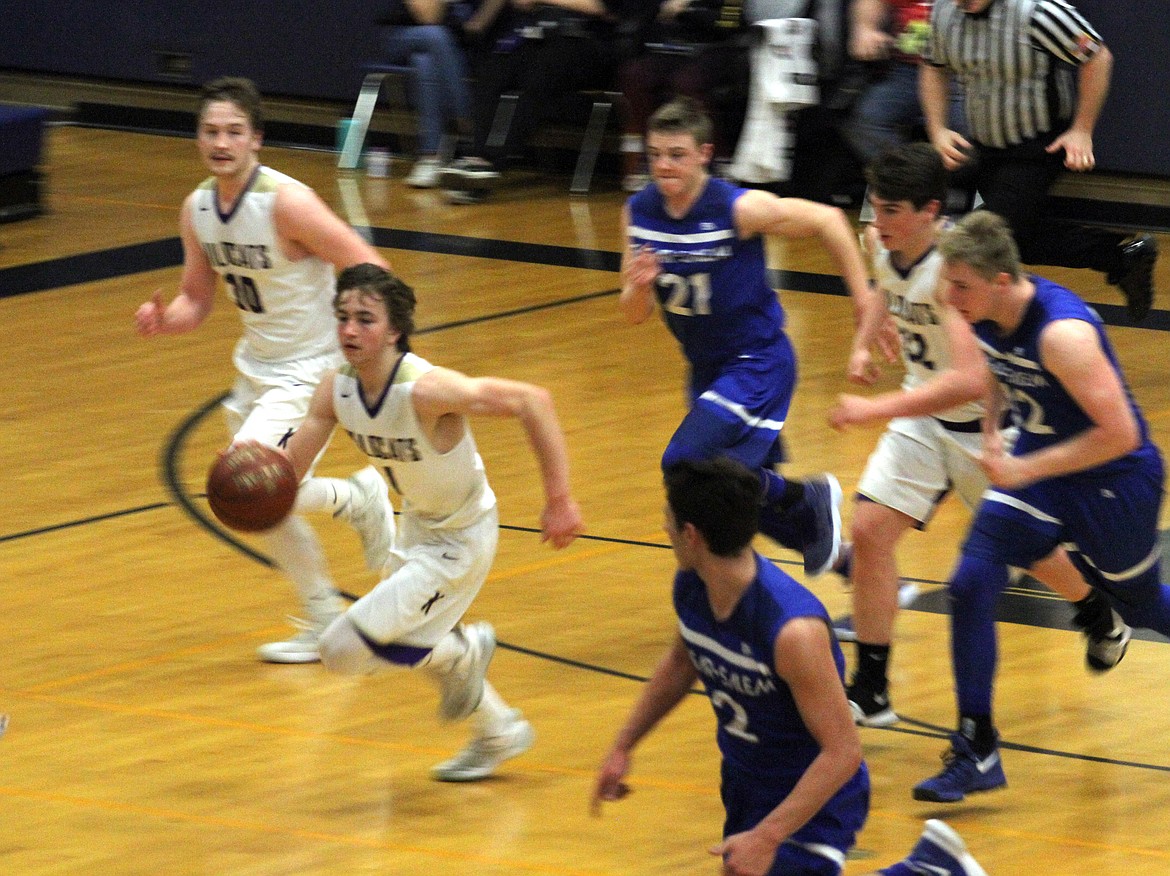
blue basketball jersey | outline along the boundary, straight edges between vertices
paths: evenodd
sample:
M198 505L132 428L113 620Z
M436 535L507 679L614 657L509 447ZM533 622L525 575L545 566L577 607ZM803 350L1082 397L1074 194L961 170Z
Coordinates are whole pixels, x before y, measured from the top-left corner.
M1035 293L1018 328L1006 336L990 321L979 322L974 328L991 367L1011 404L1012 418L1020 431L1013 450L1014 455L1022 455L1075 436L1091 426L1092 421L1054 376L1042 365L1039 347L1042 333L1051 322L1067 319L1078 319L1089 323L1096 331L1105 354L1123 386L1140 431L1142 446L1135 453L1150 446L1148 426L1126 383L1100 317L1072 291L1053 282L1039 277L1030 277L1035 285ZM1093 469L1097 474L1108 472L1115 466L1129 467L1124 457Z
M666 324L681 345L692 370L692 388L705 388L725 365L739 359L783 360L786 354L782 347L784 314L774 290L768 286L763 240L760 236L741 241L734 224L733 205L745 190L713 177L686 216L676 220L667 214L661 192L651 184L629 200L630 220L628 232L630 245L656 251L662 270L654 285Z
M726 764L737 774L751 777L752 797L770 795L776 805L789 793L820 751L819 745L804 724L790 690L774 669L775 641L781 629L791 619L812 616L830 623L827 611L817 597L776 566L756 554L757 575L729 618L721 622L714 618L702 580L694 571L681 571L676 574L673 597L682 636L708 694L719 723L717 741ZM848 845L850 832L858 830L865 819L868 797L868 773L864 765L810 823L793 837L797 840L838 842ZM844 684L844 657L835 639L830 640L838 675Z

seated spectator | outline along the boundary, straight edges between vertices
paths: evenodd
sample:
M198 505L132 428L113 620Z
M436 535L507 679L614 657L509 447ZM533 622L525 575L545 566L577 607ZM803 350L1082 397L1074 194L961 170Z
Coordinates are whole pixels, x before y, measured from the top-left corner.
M748 73L741 0L664 0L658 4L655 16L639 37L646 50L621 65L618 81L626 102L622 148L624 190L638 192L648 180L642 134L653 111L673 97L687 96L699 103L714 122L714 168L730 162L742 116Z
M508 160L528 143L537 126L558 106L558 99L583 89L609 86L616 64L614 25L618 0L511 0L507 20L500 23L500 34L490 53L485 52L477 69L472 97L474 140L468 154L450 163L439 173L439 182L454 203L475 203L485 198L498 179ZM500 143L490 139L492 127L502 96L514 92L517 99L506 135Z
M850 9L851 29L848 46L851 58L864 64L868 72L868 81L857 98L844 129L846 139L861 161L867 165L884 152L912 140L915 129L924 133L925 122L918 93L918 67L929 37L931 0L852 0ZM949 106L949 128L966 132L962 90L956 87L952 93Z
M420 188L435 187L441 166L439 156L443 137L453 131L467 138L471 132L470 98L464 45L487 32L504 0L487 0L479 4L465 0L390 0L388 11L380 21L382 61L411 66L411 96L418 114L419 130L416 162L405 183Z

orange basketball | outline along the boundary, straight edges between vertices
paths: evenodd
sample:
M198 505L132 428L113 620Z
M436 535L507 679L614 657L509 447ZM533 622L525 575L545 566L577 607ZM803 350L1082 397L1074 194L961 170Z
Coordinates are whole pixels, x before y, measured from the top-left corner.
M260 532L274 527L287 517L294 504L299 484L291 462L281 451L256 442L245 442L231 447L219 457L209 472L206 489L207 499L214 514L226 527L243 532Z

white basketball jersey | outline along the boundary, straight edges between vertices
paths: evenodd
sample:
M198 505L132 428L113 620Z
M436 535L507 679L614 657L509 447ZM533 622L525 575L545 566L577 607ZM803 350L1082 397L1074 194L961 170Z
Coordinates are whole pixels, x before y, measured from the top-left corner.
M469 427L456 446L446 453L436 451L422 430L413 406L412 396L415 381L435 367L420 357L408 352L400 360L382 397L377 399L363 399L355 371L348 364L342 367L335 378L333 401L337 420L374 465L385 472L393 489L403 497L403 510L435 528L460 528L470 525L496 506L496 498L487 481L483 463Z
M191 220L196 234L214 269L224 278L229 293L241 313L245 332L236 353L267 362L281 362L316 356L339 349L332 306L335 280L332 264L311 255L292 262L283 254L276 232L272 214L279 185L304 185L288 176L261 165L229 215L220 213L214 176L204 181L194 192Z
M949 340L942 324L936 299L943 259L935 247L930 250L904 274L892 264L889 251L879 243L874 258L874 275L879 288L885 296L889 310L898 326L906 375L902 385L905 390L921 385L952 364ZM972 402L938 413L937 418L949 421L971 421L982 417L983 409L980 403Z

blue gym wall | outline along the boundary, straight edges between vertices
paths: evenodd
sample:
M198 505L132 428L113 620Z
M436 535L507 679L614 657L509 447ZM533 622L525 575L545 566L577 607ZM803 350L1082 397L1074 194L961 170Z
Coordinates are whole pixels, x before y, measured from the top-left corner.
M164 84L197 84L219 75L232 74L252 77L265 94L347 101L355 97L361 82L360 65L376 52L375 20L383 3L337 0L327 3L292 0L285 2L230 0L196 3L173 0L70 0L3 0L0 68ZM1076 4L1102 34L1116 58L1112 91L1095 136L1100 170L1170 176L1170 149L1164 148L1165 132L1170 130L1170 1L1076 0ZM163 52L191 56L190 75L167 75L158 69Z

